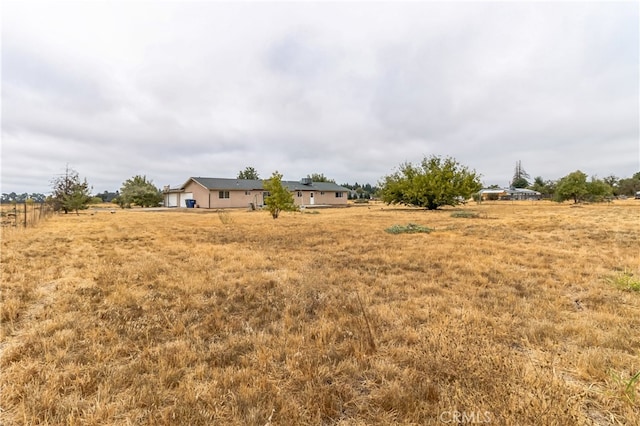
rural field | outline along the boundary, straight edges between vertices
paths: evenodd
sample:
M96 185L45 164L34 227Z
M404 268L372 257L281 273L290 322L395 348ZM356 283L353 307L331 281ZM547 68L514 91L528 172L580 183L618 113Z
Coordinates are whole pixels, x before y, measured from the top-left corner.
M54 216L24 230L4 228L1 245L0 424L129 425L267 425L368 424L437 425L466 423L505 425L635 425L640 424L640 200L624 200L608 204L576 206L546 202L497 202L431 211L376 204L282 214L276 221L266 212L238 210L224 212L178 209L168 211L100 210ZM389 233L384 230L409 223L429 228L429 233Z

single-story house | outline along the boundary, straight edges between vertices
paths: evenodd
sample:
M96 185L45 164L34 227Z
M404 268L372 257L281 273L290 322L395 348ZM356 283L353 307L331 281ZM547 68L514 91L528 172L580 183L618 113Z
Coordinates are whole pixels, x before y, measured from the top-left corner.
M541 200L541 193L533 190L521 188L490 188L481 190L477 193L480 200Z
M189 200L195 200L195 206L201 208L233 208L253 206L257 208L263 207L265 198L268 194L263 185L264 180L216 178L197 177L191 177L179 187L172 188L166 185L163 190L165 207L187 207ZM312 182L309 178L304 178L299 181L282 181L283 186L292 192L295 204L299 206L312 206L316 205L337 206L346 206L349 190L334 183L324 182Z

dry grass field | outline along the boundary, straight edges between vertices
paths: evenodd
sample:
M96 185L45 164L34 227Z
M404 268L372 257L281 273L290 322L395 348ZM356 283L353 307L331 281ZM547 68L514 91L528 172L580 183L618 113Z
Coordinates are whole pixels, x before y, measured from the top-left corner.
M5 230L2 236L2 283L0 353L0 424L98 425L111 424L241 425L392 424L600 425L639 424L640 411L640 243L640 201L630 200L604 205L569 206L542 202L473 203L464 208L478 217L453 217L454 209L430 211L376 205L287 213L274 221L268 213L239 210L223 213L196 210L91 212L56 216L24 230ZM432 233L390 234L384 229L412 223L429 227Z

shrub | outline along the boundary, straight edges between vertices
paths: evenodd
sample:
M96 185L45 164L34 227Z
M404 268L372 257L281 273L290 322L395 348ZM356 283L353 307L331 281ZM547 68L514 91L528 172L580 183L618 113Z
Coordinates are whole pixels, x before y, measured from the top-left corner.
M456 211L451 214L451 217L456 218L479 218L481 214L474 212L461 210L463 211Z
M610 279L611 283L624 290L633 291L640 291L640 277L636 276L632 271L625 269L624 271L620 272L615 276Z
M432 232L432 229L419 225L413 223L409 223L406 225L394 225L384 230L391 234L414 233L428 233Z
M229 224L233 222L232 217L231 217L229 212L225 210L219 209L217 211L218 216L220 220L223 224Z

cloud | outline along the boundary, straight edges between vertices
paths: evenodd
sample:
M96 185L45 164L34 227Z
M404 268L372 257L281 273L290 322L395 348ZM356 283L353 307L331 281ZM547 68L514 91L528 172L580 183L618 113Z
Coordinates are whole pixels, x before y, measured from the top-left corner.
M444 3L434 2L380 3L231 3L61 2L35 3L9 1L3 11L2 80L2 191L48 192L50 178L69 163L99 191L116 189L133 174L145 174L159 185L181 183L190 175L232 177L250 164L265 178L277 169L292 180L318 171L341 182L376 182L403 161L419 162L425 154L450 155L482 174L487 184L507 184L518 159L531 175L553 180L579 168L590 174L629 176L639 170L638 4L632 3L530 3L510 2Z

